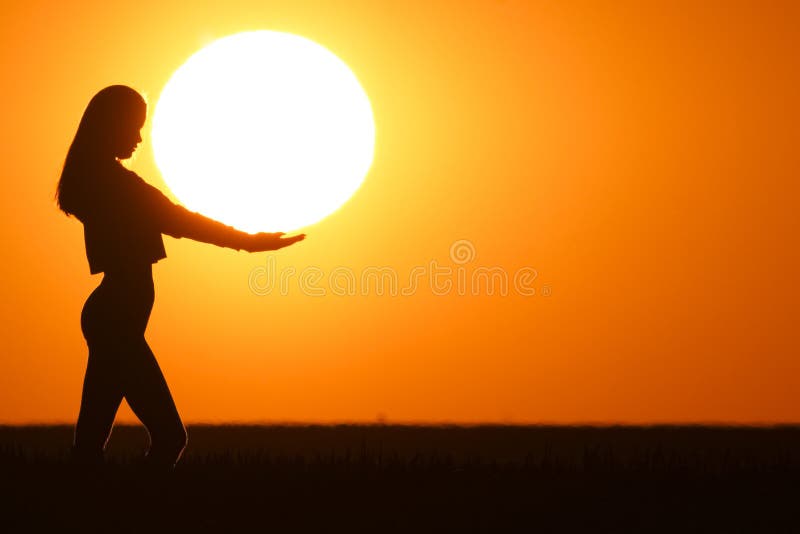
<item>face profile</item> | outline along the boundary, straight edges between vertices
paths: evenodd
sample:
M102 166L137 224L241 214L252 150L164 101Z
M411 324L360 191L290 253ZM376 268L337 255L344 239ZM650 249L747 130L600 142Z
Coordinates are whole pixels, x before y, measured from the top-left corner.
M142 141L141 130L146 119L146 107L142 110L140 120L126 124L121 124L114 141L114 147L113 156L121 160L129 159L136 150Z
M76 152L85 158L111 158L128 159L142 140L140 132L146 120L147 105L143 96L132 88L120 85L105 87L93 97L86 108L71 148L70 153Z

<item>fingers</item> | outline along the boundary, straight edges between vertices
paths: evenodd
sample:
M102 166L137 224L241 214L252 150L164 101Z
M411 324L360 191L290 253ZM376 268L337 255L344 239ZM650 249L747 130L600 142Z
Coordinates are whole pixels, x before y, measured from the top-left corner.
M279 240L281 248L285 247L300 241L304 240L306 236L305 234L301 234L287 238L283 238Z
M258 244L250 249L244 249L250 252L277 250L305 239L306 234L300 234L288 237L281 237L286 234L282 232L275 233L261 233L254 235L257 239Z

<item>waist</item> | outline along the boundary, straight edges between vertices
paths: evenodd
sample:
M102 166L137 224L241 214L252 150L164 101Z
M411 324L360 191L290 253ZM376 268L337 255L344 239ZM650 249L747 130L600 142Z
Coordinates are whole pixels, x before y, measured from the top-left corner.
M127 264L123 266L116 266L112 268L106 268L101 285L108 286L118 286L148 288L152 290L153 286L152 268L152 264L148 263L140 264Z

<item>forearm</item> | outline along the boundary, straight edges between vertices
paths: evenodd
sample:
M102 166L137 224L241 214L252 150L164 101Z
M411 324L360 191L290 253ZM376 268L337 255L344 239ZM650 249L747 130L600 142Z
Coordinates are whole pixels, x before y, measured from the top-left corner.
M187 238L198 241L237 250L247 249L252 238L252 234L241 231L198 213L192 212L181 206L176 205L165 222L162 232L177 238Z

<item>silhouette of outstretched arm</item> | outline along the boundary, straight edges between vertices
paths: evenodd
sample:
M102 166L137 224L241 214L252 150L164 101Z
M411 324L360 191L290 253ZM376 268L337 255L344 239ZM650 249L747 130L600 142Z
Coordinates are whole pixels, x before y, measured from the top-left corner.
M145 211L154 219L162 233L178 238L186 238L223 247L253 252L276 250L305 239L305 233L285 238L283 232L271 233L264 232L253 234L239 230L174 203L159 190L139 178L144 203L147 207Z
M264 232L253 234L241 231L195 212L190 211L182 206L171 203L163 218L162 233L178 238L186 238L219 246L250 252L257 252L275 250L288 246L305 238L305 233L285 238L283 232L271 233Z

